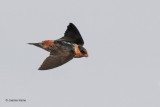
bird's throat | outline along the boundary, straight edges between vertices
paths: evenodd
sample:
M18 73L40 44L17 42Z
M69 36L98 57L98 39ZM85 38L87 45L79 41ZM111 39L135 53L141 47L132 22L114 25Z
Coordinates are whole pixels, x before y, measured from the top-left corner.
M83 55L80 51L78 45L75 45L75 58L79 58L84 56Z

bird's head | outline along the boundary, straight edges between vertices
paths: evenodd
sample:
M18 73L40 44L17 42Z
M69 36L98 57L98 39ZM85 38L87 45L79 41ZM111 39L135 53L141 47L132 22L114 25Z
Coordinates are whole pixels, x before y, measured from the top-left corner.
M86 49L84 47L80 46L78 46L79 49L81 53L81 57L88 57L88 53Z

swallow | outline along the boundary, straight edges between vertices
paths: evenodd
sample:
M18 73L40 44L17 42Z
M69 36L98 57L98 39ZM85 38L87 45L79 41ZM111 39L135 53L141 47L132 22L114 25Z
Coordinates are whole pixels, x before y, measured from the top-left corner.
M39 68L39 70L46 70L58 67L66 63L74 58L88 57L88 55L87 50L83 47L84 43L83 39L80 33L77 28L73 23L69 23L68 27L67 25L67 30L65 31L64 36L59 39L55 40L47 40L37 43L28 43L28 44L36 46L41 48L51 53L50 54L48 57L47 57Z

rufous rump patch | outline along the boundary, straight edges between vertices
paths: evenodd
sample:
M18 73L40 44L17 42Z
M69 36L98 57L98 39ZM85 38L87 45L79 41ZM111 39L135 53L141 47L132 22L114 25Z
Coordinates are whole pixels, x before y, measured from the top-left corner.
M54 42L53 40L44 40L46 41L42 41L45 45L46 49L47 48L55 43Z

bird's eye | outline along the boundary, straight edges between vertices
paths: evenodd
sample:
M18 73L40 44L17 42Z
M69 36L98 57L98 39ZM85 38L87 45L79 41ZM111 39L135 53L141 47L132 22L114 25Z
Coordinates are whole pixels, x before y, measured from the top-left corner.
M80 53L85 54L85 51L83 50L80 51L82 52Z
M85 49L81 46L79 46L79 49L82 54L86 54L86 53Z

